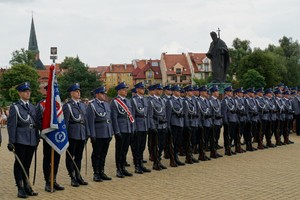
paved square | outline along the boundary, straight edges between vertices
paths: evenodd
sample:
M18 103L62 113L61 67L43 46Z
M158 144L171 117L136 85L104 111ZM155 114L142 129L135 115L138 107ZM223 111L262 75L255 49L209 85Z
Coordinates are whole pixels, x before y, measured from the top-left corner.
M81 186L77 188L70 187L70 180L67 174L65 163L65 155L62 156L58 176L58 182L66 187L64 191L52 193L48 193L44 191L44 183L42 169L42 141L38 149L38 156L37 179L34 188L40 194L36 197L30 197L30 199L67 199L69 200L74 199L78 200L83 199L191 199L229 199L233 200L248 199L259 200L270 199L300 199L300 138L292 134L290 138L296 144L282 146L277 148L245 153L230 157L226 156L215 160L193 164L175 168L168 167L168 170L158 171L154 171L142 175L136 174L132 177L121 179L115 177L114 146L114 139L112 140L107 158L106 167L106 173L114 178L110 181L97 183L92 181L93 174L90 157L92 149L89 141L88 144L88 173L86 177L85 172L85 156L83 160L82 175L89 182L89 186ZM14 157L12 153L7 150L7 130L2 128L3 143L0 149L0 199L16 199L17 189L15 186L13 175L13 167ZM127 168L130 172L134 172L131 151L128 152L128 160L132 166ZM162 163L169 167L168 160L163 159ZM145 167L151 168L152 164L149 160ZM33 175L33 162L31 168L31 182ZM217 152L224 154L224 149ZM147 152L145 158L149 159ZM182 161L185 159L180 157Z

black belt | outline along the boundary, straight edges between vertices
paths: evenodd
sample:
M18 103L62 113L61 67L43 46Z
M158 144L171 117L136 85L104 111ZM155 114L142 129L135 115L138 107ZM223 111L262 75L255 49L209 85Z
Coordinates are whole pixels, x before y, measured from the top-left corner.
M146 116L135 116L135 118L146 118Z
M27 127L31 129L35 128L37 127L33 124L20 124L16 126L19 127Z
M78 122L72 121L73 122L69 122L69 124L83 124L84 125L86 123L82 122Z
M94 121L96 122L94 123L111 123L111 120L109 119L105 120Z

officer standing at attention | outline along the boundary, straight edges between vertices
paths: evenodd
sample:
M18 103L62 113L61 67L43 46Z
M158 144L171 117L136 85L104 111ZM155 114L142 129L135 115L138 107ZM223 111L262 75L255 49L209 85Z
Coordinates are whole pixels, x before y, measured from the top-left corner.
M147 169L143 164L143 154L145 149L147 136L147 132L149 128L148 109L148 102L146 98L144 98L145 89L145 85L141 82L135 85L136 93L136 95L132 97L132 114L135 120L135 131L133 137L133 142L134 148L133 156L135 167L135 173L142 174L145 172L149 172L152 170Z
M172 134L168 131L167 131L165 143L164 150L164 158L169 159L170 157L170 146L169 148L170 140L171 136L169 135ZM163 99L165 103L170 99L172 95L172 91L171 90L172 86L170 85L166 85L163 89L164 93L161 98Z
M151 154L154 162L153 163L153 168L154 170L158 170L167 169L161 162L161 157L165 142L165 139L167 131L167 123L166 108L164 100L160 97L163 89L161 84L157 84L153 86L152 87L154 93L153 97L149 99L149 105L148 109L149 109L148 113L150 125L151 139ZM172 155L170 155L170 163L172 159Z
M43 138L43 170L45 182L45 191L50 192L51 192L50 180L51 164L51 147ZM54 191L57 190L64 190L64 187L63 187L56 182L56 178L58 170L60 159L61 156L55 150L54 152ZM44 114L46 100L44 99L37 104L37 125L39 130L42 131L42 126L43 112ZM46 86L44 88L47 92L47 86Z
M112 100L111 105L111 112L113 129L115 136L116 141L115 146L115 153L116 165L117 169L116 176L119 178L123 178L126 176L132 176L132 173L128 172L125 167L126 158L130 142L130 138L134 131L134 123L135 121L132 115L132 106L130 100L126 98L128 89L128 87L125 82L122 82L115 87L117 91L118 95Z
M231 150L231 139L237 138L236 137L236 124L238 120L236 112L236 108L235 103L233 98L233 90L231 86L230 86L224 89L224 91L225 95L223 101L222 99L221 108L221 112L223 117L224 131L224 139L225 155L231 156L237 154Z
M181 100L180 94L181 88L177 85L176 85L172 87L173 95L171 99L167 102L166 107L166 111L169 131L170 131L173 137L174 153L174 158L177 165L185 165L185 163L181 162L178 157L178 155L179 149L182 143L182 137L184 124L183 103L182 98Z
M29 178L30 167L35 149L36 149L39 142L39 135L38 130L36 126L36 107L29 102L31 94L31 91L29 82L25 82L17 86L16 88L20 97L20 100L10 106L9 114L7 122L7 127L9 138L9 143L7 147L10 151L14 151L19 158ZM20 198L26 198L29 196L37 196L39 193L34 192L30 185L29 181L23 171L20 164L16 158L14 165L14 175L17 187L18 187L18 192L17 196Z
M183 134L184 142L183 146L185 147L186 157L185 163L191 164L196 163L200 162L199 161L193 157L192 151L192 147L196 145L194 142L196 137L199 120L198 118L199 116L197 112L197 104L196 99L192 98L194 96L193 91L193 87L190 85L183 88L186 92L186 96L183 102L183 106L184 110L183 109L184 115L184 129Z
M111 120L111 114L110 105L106 101L106 92L105 87L101 86L94 90L95 99L88 105L87 110L87 118L89 122L89 128L91 140L93 151L91 156L92 166L94 171L94 175L93 180L96 182L100 182L103 180L111 180L111 177L109 177L105 174L104 169L105 165L105 161L110 143L113 134L113 130Z
M80 101L81 96L80 87L79 83L75 83L70 86L67 91L70 93L71 99L67 103L63 105L63 110L65 122L67 129L68 134L69 144L68 150L72 157L68 153L66 156L66 165L69 175L71 178L71 186L75 187L79 187L81 185L88 185L88 182L84 181L80 174L82 157L84 148L87 140L90 134L88 127L88 122L86 116L86 105ZM72 160L74 157L75 167Z

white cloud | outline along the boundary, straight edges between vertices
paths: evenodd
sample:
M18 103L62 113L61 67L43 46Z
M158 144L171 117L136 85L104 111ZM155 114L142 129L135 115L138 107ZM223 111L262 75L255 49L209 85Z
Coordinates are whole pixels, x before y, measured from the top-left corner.
M45 0L18 0L14 1L0 0L0 22L2 26L0 34L0 66L7 66L12 52L28 46L28 42L32 10L34 11L35 24L42 61L46 64L50 63L49 54L49 47L58 46L58 61L61 62L65 56L78 56L86 63L92 66L105 65L112 63L128 63L135 58L160 58L161 52L180 53L189 51L206 52L211 41L209 34L212 30L221 29L221 37L230 47L234 38L246 39L251 41L251 47L266 47L269 43L278 44L278 39L285 35L298 41L300 37L300 29L296 22L300 17L299 9L300 5L296 0L275 1L263 0L247 0L243 1L233 0L224 0L208 1L190 0L186 1L178 0L146 0L142 1L138 0L112 0L108 1L100 0L55 0L51 1Z

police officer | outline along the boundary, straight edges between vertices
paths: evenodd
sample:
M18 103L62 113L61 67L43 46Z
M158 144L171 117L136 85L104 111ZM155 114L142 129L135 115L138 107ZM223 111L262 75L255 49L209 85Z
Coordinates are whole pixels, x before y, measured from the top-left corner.
M96 182L100 182L103 180L111 180L111 177L107 176L104 171L105 164L105 160L107 155L111 139L112 139L113 131L111 120L111 112L110 105L106 101L106 91L104 86L101 86L94 90L95 100L91 101L87 108L87 118L89 122L89 128L91 140L93 151L91 157L92 164L94 173L93 180Z
M231 139L235 140L236 136L236 124L238 120L236 112L236 108L235 103L233 98L233 90L231 86L227 86L224 90L225 95L221 103L221 111L223 119L224 129L224 139L225 155L231 156L237 154L231 150L231 142L230 144Z
M46 140L43 140L43 170L45 182L45 191L50 192L51 192L50 180L51 164L51 147ZM54 191L57 190L64 190L64 187L58 184L56 180L60 159L60 154L58 154L55 150L54 153ZM46 100L44 99L37 104L37 124L40 131L42 131L42 126L43 112L44 114ZM45 86L44 89L47 90L47 86Z
M133 141L134 149L133 156L135 167L135 173L142 174L145 172L148 172L152 171L148 169L143 165L143 154L145 149L147 136L147 132L149 128L148 109L148 102L146 98L144 98L145 89L145 85L141 82L135 85L136 93L136 95L132 97L131 101L132 107L132 114L135 120L135 131L133 135Z
M277 146L275 145L271 142L272 136L274 132L274 128L273 128L275 125L277 117L276 114L276 109L275 102L273 98L272 90L271 89L267 89L266 88L264 97L266 102L266 105L269 111L269 117L266 122L267 123L265 131L267 145L266 143L266 146L272 148Z
M256 101L258 109L260 115L260 119L257 124L258 129L257 130L257 140L258 144L257 148L259 149L263 149L268 147L263 144L263 138L267 130L267 123L270 118L269 111L269 107L268 109L267 104L265 99L263 96L263 92L264 94L263 88L260 88L256 89L256 95L257 93Z
M192 151L192 147L196 145L194 142L196 141L196 137L199 120L198 121L199 116L197 112L197 103L195 99L192 97L194 96L193 92L193 88L190 84L183 89L186 91L186 96L183 102L184 122L184 127L183 136L184 140L183 145L185 147L186 157L185 163L191 164L196 163L200 162L199 161L193 157Z
M245 133L243 132L244 130L245 124L247 120L247 117L243 99L243 89L241 88L237 88L239 89L234 90L235 95L234 102L235 100L236 112L238 119L236 126L236 137L235 144L236 148L235 152L238 153L244 153L245 151L241 146L241 136Z
M150 118L148 118L149 122L148 138L147 143L149 155L149 159L150 161L154 161L153 156L153 152L152 145L153 147L152 143L153 145L152 139L152 135L150 123ZM149 102L154 96L154 87L153 85L149 85L148 88L148 92L147 101Z
M196 108L197 106L198 122L198 127L196 129L196 133L194 138L191 138L196 141L192 141L193 147L193 152L194 154L198 154L199 152L199 144L200 138L199 140L200 134L200 126L202 126L200 122L201 122L200 119L200 113L198 105L199 97L199 88L196 84L194 87L193 85L193 94L192 99L194 99L197 105Z
M200 93L199 104L201 113L201 117L204 134L204 145L205 149L208 149L208 144L209 142L210 158L217 158L222 156L216 152L215 138L213 128L213 123L212 118L213 112L212 107L208 99L209 96L207 87L205 86L203 86L199 88Z
M299 136L300 136L300 87L298 88L297 89L297 93L293 99L292 104L293 109L295 113L294 117L296 122L296 135Z
M157 84L152 87L153 91L154 89L154 94L152 98L149 99L148 113L150 125L151 139L151 147L153 159L153 169L156 170L167 169L167 167L162 164L161 161L161 157L165 142L165 139L167 131L167 123L166 108L164 100L160 97L162 93L163 88L161 84ZM172 160L172 155L170 155L170 163ZM171 150L170 148L170 152L171 154Z
M7 127L9 138L8 150L13 151L19 157L21 164L16 159L13 167L16 184L18 188L18 192L17 196L20 198L26 198L29 196L37 196L39 193L34 192L30 185L29 181L23 171L21 166L22 164L28 176L30 171L30 167L34 152L36 149L39 142L39 135L38 130L36 126L36 107L29 102L31 94L30 82L26 82L17 86L16 88L20 97L20 100L10 106L9 114L7 123Z
M172 87L173 95L171 99L167 102L166 107L168 126L170 132L171 130L171 133L173 138L174 152L174 159L177 165L181 165L179 166L185 165L185 163L181 162L178 157L178 155L179 149L182 143L182 136L184 124L183 103L182 98L181 100L180 94L181 88L177 85L176 85Z
M289 124L291 124L293 119L293 116L294 112L292 108L292 105L290 97L290 92L291 91L287 90L283 92L283 100L285 108L285 118L283 130L284 143L287 144L291 144L295 143L291 141L289 139Z
M282 99L282 93L280 89L278 87L274 92L275 96L274 98L276 107L277 119L276 123L275 132L276 145L278 146L285 145L285 143L281 141L281 137L283 134L283 127L285 119L285 108L284 103ZM280 87L282 87L281 85Z
M132 115L132 106L130 100L126 98L127 94L128 87L125 82L122 82L115 87L117 91L118 95L112 100L111 105L111 112L113 129L115 136L116 141L115 146L115 155L117 172L116 175L119 178L123 178L126 176L132 176L132 173L128 172L125 167L126 158L130 142L130 137L132 133L133 135L134 130L134 126L133 124L135 120Z
M245 133L244 137L246 145L246 150L249 151L253 151L258 150L252 146L252 139L255 135L257 132L257 122L259 119L259 115L258 110L255 99L254 98L254 89L252 88L250 88L246 90L247 92L247 97L245 97L245 108L247 115L248 119L245 125Z
M165 143L164 150L164 158L168 159L170 158L170 154L169 149L170 151L169 143L170 145L170 140L171 136L169 135L172 134L168 131L167 131ZM172 94L172 89L171 91L172 86L170 84L163 87L163 93L164 93L161 98L165 101L165 103L171 98Z
M63 105L63 110L65 122L67 129L68 134L69 144L68 150L71 155L67 154L66 159L66 165L69 175L71 179L71 186L75 187L79 187L81 185L88 185L88 182L85 181L80 174L82 157L84 148L87 140L90 134L88 127L88 122L86 116L86 108L85 104L80 101L81 96L81 92L79 83L75 83L70 86L67 90L70 94L71 98L68 102ZM75 165L72 160L72 159L74 159Z
M211 96L209 100L212 110L213 129L215 137L215 143L216 149L222 148L218 143L220 136L221 128L223 123L222 120L221 105L221 101L218 99L219 95L219 90L217 86L214 86L210 88L210 90Z

